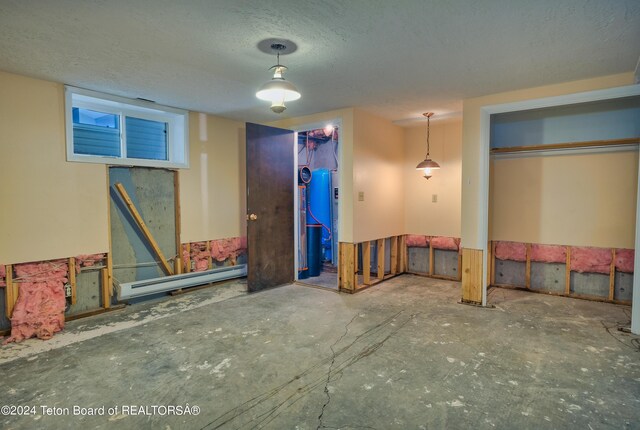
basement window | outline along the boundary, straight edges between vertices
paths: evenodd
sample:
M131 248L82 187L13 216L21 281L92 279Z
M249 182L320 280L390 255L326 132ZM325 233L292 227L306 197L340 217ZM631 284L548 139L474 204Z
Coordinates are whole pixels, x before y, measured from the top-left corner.
M146 101L132 100L66 86L67 161L136 166L175 168L188 168L188 115L186 111L158 105Z

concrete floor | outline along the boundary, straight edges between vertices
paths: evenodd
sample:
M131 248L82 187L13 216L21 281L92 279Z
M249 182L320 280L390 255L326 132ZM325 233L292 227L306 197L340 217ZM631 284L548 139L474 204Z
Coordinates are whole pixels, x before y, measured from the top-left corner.
M314 286L318 286L335 290L338 291L338 285L337 272L321 271L319 276L313 277L309 277L305 279L300 280L301 283L310 285Z
M11 428L316 429L418 429L447 428L566 429L640 428L640 338L616 330L629 322L629 307L508 290L492 290L489 295L494 310L456 304L460 294L459 283L403 275L352 296L295 285L245 296L241 281L151 303L138 304L121 311L69 323L65 331L47 342L33 340L0 348L1 404L38 407L34 416L0 416L0 427ZM135 415L121 413L124 405L152 408L153 405L199 406L199 415ZM105 407L104 416L73 416L73 407ZM68 409L70 416L43 416L41 405ZM119 409L109 416L109 407Z

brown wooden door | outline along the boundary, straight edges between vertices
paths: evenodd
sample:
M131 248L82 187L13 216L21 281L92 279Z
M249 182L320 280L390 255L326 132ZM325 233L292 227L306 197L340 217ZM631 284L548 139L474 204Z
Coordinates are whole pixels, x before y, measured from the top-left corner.
M248 290L252 292L293 282L294 278L294 131L254 124L246 123L247 207L248 264Z

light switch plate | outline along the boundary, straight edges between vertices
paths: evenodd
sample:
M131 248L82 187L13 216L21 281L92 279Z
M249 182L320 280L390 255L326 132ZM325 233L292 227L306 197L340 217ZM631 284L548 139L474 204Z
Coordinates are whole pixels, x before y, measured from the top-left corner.
M364 201L364 193L363 191L359 191L358 194L358 201Z

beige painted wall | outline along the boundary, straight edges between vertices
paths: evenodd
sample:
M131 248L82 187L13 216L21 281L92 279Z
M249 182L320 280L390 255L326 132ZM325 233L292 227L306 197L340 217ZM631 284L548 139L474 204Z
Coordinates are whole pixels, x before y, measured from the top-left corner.
M491 239L536 243L584 246L634 248L635 231L636 191L638 175L638 152L615 152L611 153L501 159L492 161L492 171L490 195L491 215Z
M229 120L202 113L191 112L189 116L190 158L190 168L179 170L181 218L181 243L240 236L246 236L246 181L245 158L245 126L243 122Z
M73 256L80 254L104 252L108 250L107 222L106 169L104 165L66 162L64 98L64 89L62 84L33 79L0 71L0 159L2 163L0 170L0 199L2 207L0 218L0 263L4 264L43 260Z
M3 209L0 218L0 264L7 264L63 258L82 254L108 252L107 183L107 166L100 164L66 162L64 88L61 84L0 72L0 159L4 162L0 174L0 197ZM195 241L245 235L245 168L244 123L224 119L204 114L190 113L190 169L180 169L180 197L182 242Z
M353 199L346 196L353 196L353 166L354 136L354 110L349 108L300 117L290 118L272 122L267 125L298 130L302 127L309 128L319 128L336 120L340 120L339 154L340 166L339 170L340 186L340 195L338 220L339 226L339 242L353 242L354 234Z
M460 237L461 223L461 184L462 118L445 120L432 120L430 130L430 157L441 165L441 169L434 172L433 177L426 181L421 173L414 168L426 156L426 126L406 128L404 132L404 192L405 234L415 234ZM432 202L433 193L437 195L437 203Z
M633 72L621 74L521 90L463 100L463 118L462 175L462 217L461 230L463 247L481 249L482 247L480 231L484 228L481 224L481 217L480 210L482 206L480 184L481 180L480 151L480 109L484 106L570 94L633 84Z
M356 109L354 113L353 189L354 221L354 243L403 234L404 230L404 133L402 128L393 124L389 121L364 111ZM359 201L359 192L364 192L364 201Z

